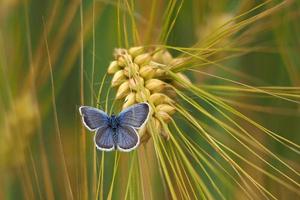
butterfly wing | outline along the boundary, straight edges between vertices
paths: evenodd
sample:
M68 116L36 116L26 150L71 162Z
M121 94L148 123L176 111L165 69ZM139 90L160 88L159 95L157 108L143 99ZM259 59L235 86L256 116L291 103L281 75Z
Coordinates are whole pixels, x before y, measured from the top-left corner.
M115 149L115 144L113 138L113 131L110 127L106 126L102 127L99 127L101 128L97 129L94 139L95 144L97 148L97 149L105 151L110 151L114 149Z
M140 140L139 136L137 132L133 127L127 126L120 126L116 129L117 139L117 146L118 150L126 152L128 152L136 148L139 144Z
M140 104L136 104L126 109L119 114L117 118L118 121L121 126L127 126L132 127L138 129L140 128L146 123L150 113L150 107L148 103L138 103Z
M108 115L104 112L96 108L91 107L87 106L81 106L79 109L79 111L82 117L82 120L84 124L90 131L94 131L99 128L108 125L108 119L109 119Z

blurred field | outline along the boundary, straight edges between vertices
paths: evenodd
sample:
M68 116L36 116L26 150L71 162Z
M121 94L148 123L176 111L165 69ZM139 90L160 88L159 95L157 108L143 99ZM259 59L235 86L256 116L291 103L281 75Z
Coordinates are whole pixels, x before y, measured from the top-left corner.
M148 1L126 0L74 0L70 1L48 0L0 0L0 199L290 199L300 199L300 23L300 2L296 0L241 0L200 0L170 1L154 0ZM128 48L141 45L151 50L158 48L167 49L174 58L183 58L184 62L169 68L167 81L179 82L185 87L177 87L170 93L166 92L175 102L176 111L169 123L162 123L165 131L154 134L152 130L148 140L132 153L102 152L96 150L93 141L93 134L83 128L78 110L80 105L89 105L117 113L122 109L123 100L115 100L116 88L111 87L111 76L106 73L116 48ZM184 82L178 72L187 75L189 82ZM170 140L160 134L171 134Z

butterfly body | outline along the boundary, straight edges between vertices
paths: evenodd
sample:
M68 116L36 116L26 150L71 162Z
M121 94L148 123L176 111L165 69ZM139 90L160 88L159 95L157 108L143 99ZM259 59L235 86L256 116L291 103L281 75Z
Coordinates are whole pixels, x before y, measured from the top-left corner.
M143 127L147 121L149 116L150 111L150 107L148 103L140 103L132 106L124 110L118 115L113 115L109 116L104 112L96 108L91 107L87 106L81 106L79 109L84 125L91 131L95 131L96 133L94 139L97 149L105 151L110 151L116 149L127 152L132 150L136 148L139 144L140 139L137 130Z
M108 125L112 130L114 146L115 148L117 145L118 137L117 130L119 127L119 123L118 119L115 115L111 115L108 122Z
M115 115L111 115L111 117L109 119L108 126L112 128L113 129L117 129L119 127L119 123L118 119Z

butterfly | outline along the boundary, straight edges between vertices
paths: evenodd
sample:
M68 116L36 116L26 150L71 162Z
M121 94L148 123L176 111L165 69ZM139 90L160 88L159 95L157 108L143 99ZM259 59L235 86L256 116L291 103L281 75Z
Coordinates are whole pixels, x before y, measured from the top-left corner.
M128 152L135 149L139 145L140 139L139 135L137 131L143 127L146 123L149 117L150 113L150 107L148 103L138 103L124 110L117 115L113 115L109 116L103 111L93 107L87 106L81 106L79 110L83 123L88 130L97 132L95 133L94 140L97 149L105 151L111 151L117 149L121 151Z

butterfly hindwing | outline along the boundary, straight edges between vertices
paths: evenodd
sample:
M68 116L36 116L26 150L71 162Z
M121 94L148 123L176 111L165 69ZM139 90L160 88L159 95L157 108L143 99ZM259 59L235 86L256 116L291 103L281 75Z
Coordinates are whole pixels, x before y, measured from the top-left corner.
M140 140L139 136L137 132L133 127L127 126L120 126L116 129L117 139L117 147L120 151L124 151L127 152L132 150L136 148L139 144Z
M84 124L90 131L94 131L98 128L103 126L107 126L108 124L108 119L109 119L108 115L104 112L96 108L91 107L87 106L81 106L79 109Z
M111 151L111 150L115 149L115 144L113 138L113 131L110 127L106 126L107 127L100 127L96 132L96 136L95 134L94 141L95 143L97 148L101 150L107 151Z
M132 127L138 129L142 127L148 119L150 111L150 107L148 103L138 103L140 104L136 104L128 108L121 112L118 116L118 120L119 124L123 126L127 126Z

